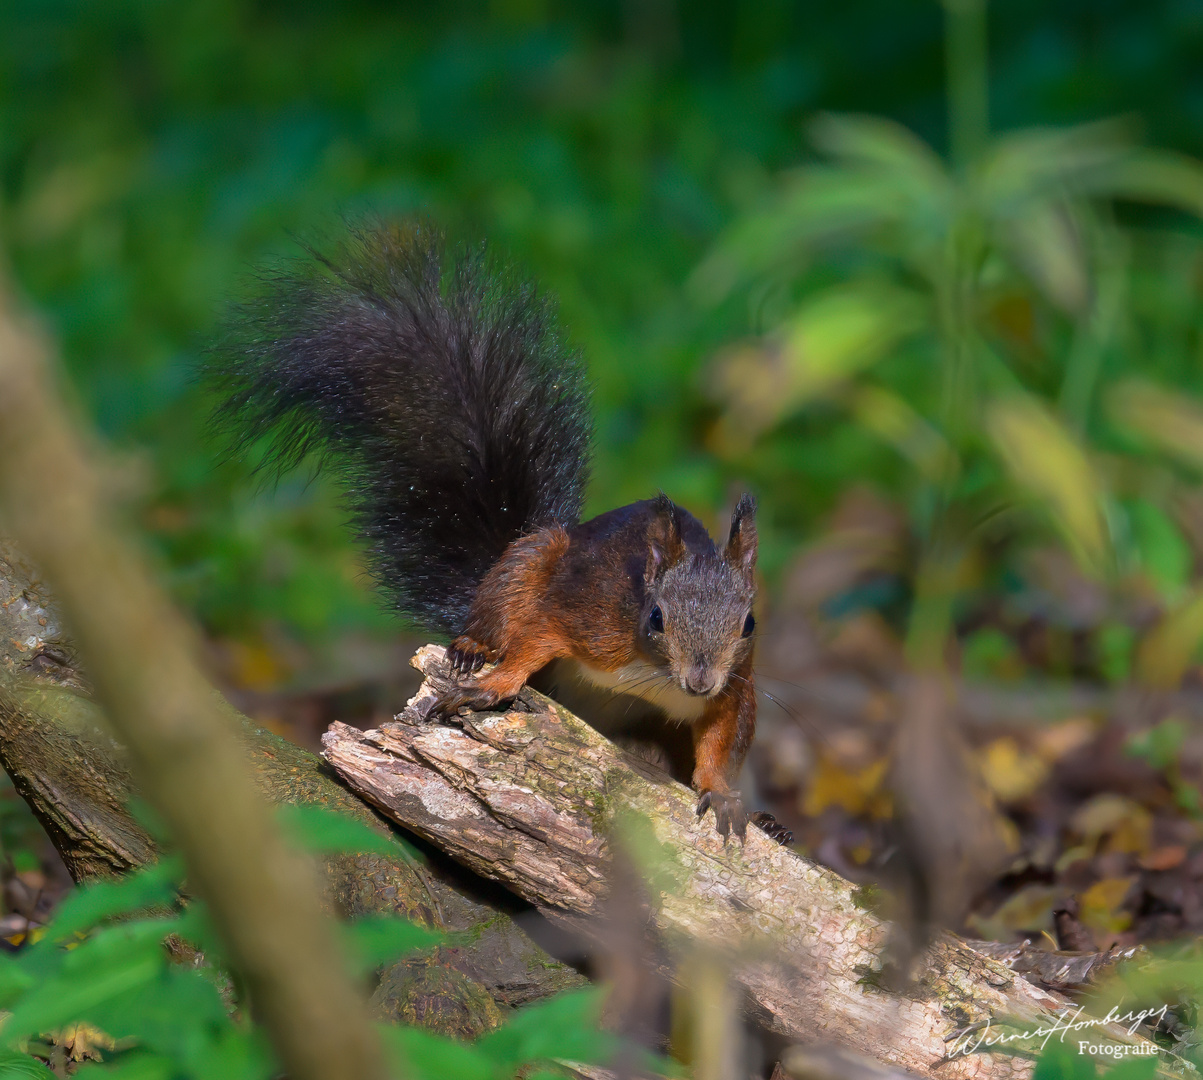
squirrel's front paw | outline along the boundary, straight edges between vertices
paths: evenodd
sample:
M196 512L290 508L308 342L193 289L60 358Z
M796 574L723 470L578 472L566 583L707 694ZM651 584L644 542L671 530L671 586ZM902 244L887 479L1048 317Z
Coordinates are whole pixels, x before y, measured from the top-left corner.
M428 718L449 717L466 707L475 711L489 710L497 706L502 699L496 692L477 685L468 684L449 687L434 698L426 714Z
M725 794L710 790L703 790L700 795L696 811L698 818L702 817L708 809L713 809L716 828L726 843L730 833L734 832L735 836L743 842L746 838L746 827L748 818L738 795Z
M446 659L453 675L457 677L463 677L473 674L494 658L490 656L490 651L466 635L460 635L448 646L446 652Z

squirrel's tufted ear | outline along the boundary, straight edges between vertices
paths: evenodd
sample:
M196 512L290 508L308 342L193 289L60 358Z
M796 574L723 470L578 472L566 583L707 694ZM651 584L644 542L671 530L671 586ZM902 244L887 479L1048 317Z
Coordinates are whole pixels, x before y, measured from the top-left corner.
M743 572L750 580L754 570L757 554L758 541L755 521L756 501L750 494L743 493L733 513L729 537L724 553L724 558L733 568Z
M648 557L645 572L645 582L652 583L664 571L676 563L686 553L682 535L681 511L663 492L656 500L654 517L648 532Z

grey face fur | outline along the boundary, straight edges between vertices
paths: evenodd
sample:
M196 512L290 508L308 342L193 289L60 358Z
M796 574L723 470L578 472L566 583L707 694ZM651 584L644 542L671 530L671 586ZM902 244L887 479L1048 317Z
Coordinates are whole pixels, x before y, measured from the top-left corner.
M755 521L755 501L745 493L734 510L727 545L720 551L688 552L682 541L678 514L666 499L660 530L652 536L646 580L647 592L642 625L644 645L684 693L700 697L714 697L724 690L735 668L748 658L753 648L755 581L754 571L758 545Z
M724 689L732 671L751 651L753 636L743 636L755 595L752 575L730 564L724 556L718 555L687 554L658 577L649 592L644 621L649 646L659 654L684 692L712 698ZM652 624L652 612L658 608L663 631L657 631Z

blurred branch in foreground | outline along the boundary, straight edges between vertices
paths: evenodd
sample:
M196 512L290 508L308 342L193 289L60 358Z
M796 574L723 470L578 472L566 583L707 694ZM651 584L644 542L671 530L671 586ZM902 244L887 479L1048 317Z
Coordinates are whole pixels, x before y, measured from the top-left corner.
M475 1037L496 1024L502 1012L585 984L584 977L542 951L503 910L470 891L457 867L432 859L415 859L369 808L333 779L320 758L239 718L235 719L261 795L275 805L318 806L364 824L391 841L396 853L367 852L324 859L328 903L342 916L399 915L441 931L468 931L471 939L435 956L428 965L404 961L385 971L371 1003L376 1017L391 1020L417 1016L422 1027L449 1035ZM129 802L137 793L121 748L114 744L103 715L90 699L54 603L36 571L0 539L0 761L49 833L77 883L143 867L157 856L153 841L129 810Z
M218 700L194 664L190 633L111 520L93 448L81 438L51 389L45 341L17 316L8 297L0 293L0 503L6 527L52 579L64 613L111 724L128 750L139 787L163 820L185 860L190 885L205 899L282 1060L294 1080L374 1080L388 1076L378 1040L340 954L331 922L322 913L312 869L300 854L285 847L267 807L255 789L248 761Z

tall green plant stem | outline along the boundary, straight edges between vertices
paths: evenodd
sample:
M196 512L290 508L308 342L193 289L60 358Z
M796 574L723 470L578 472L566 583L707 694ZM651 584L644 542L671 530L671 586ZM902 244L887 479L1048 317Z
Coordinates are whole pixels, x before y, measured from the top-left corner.
M943 0L946 20L946 51L949 146L952 161L957 168L964 170L977 158L984 147L989 133L986 0Z
M958 192L961 201L948 232L941 271L936 286L937 321L941 343L942 380L941 423L953 446L960 446L977 419L974 318L976 279L984 241L974 208L968 197L966 173L985 148L989 131L985 0L943 0L946 19L945 33L950 156L959 179ZM920 671L936 671L943 667L946 642L951 632L960 544L949 533L950 477L936 480L935 507L924 538L907 633L906 651L911 666Z
M1094 240L1098 252L1094 294L1085 317L1079 319L1073 343L1069 353L1059 399L1059 407L1080 435L1088 430L1093 399L1096 392L1105 352L1111 345L1122 319L1127 299L1129 246L1124 236L1109 221L1095 225Z

